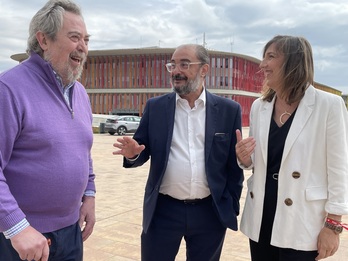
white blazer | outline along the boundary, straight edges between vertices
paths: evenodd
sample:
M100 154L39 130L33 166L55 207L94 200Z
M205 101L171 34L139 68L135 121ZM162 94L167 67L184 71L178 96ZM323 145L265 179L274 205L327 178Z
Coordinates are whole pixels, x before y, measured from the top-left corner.
M310 86L307 90L299 105L288 134L285 144L278 179L278 199L272 233L271 244L278 247L309 251L317 249L317 237L324 224L326 213L341 215L348 214L348 116L346 107L341 97L314 88ZM256 141L256 148L252 156L253 166L253 173L247 182L248 191L241 222L241 231L253 241L258 241L262 216L266 176L268 137L273 108L275 99L269 102L258 99L253 104L251 110L249 135L254 137Z

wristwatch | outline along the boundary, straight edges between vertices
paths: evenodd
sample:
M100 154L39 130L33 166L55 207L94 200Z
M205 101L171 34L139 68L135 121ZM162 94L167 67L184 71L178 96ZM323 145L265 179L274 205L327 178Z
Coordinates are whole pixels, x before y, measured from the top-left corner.
M334 231L336 233L334 234L338 234L342 233L343 229L344 228L340 225L335 225L328 222L325 222L324 225L325 227L330 229Z

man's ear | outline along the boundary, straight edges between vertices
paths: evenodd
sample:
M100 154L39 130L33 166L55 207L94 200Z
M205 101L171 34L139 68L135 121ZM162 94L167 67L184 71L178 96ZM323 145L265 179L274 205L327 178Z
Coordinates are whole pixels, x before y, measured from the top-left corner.
M208 74L209 70L209 64L205 64L202 66L201 75L203 77L204 77Z
M43 50L44 51L45 51L48 49L47 38L46 36L43 32L39 31L36 34L36 38L40 46Z

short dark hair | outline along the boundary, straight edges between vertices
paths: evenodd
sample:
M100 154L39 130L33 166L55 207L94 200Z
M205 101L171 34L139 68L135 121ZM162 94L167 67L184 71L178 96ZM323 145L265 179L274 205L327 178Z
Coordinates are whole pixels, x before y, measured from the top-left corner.
M203 45L195 44L185 44L178 46L177 49L184 47L192 47L195 51L195 55L196 55L198 60L204 64L209 64L210 60L209 55L207 50Z

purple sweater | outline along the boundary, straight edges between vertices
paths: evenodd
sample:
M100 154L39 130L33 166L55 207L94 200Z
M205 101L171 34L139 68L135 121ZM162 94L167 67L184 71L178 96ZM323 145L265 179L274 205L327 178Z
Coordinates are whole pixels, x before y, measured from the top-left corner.
M79 218L79 211L83 195L85 190L95 190L94 177L91 157L90 153L93 140L92 127L92 116L88 96L84 88L79 82L75 83L71 93L72 99L71 105L72 111L66 102L50 65L36 54L32 54L30 58L8 71L0 75L0 232L5 231L12 227L26 217L30 225L42 233L49 232L74 224Z

